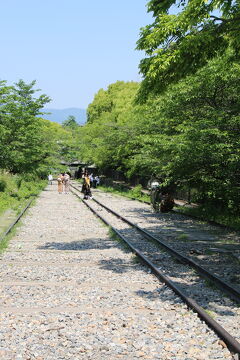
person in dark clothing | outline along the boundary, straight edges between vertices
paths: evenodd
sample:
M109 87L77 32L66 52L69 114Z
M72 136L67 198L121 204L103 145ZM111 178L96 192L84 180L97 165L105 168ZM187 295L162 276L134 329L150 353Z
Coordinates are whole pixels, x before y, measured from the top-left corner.
M82 191L84 195L84 199L88 199L90 198L91 200L92 196L92 195L90 187L90 178L88 174L86 173L83 178L84 180L83 184Z

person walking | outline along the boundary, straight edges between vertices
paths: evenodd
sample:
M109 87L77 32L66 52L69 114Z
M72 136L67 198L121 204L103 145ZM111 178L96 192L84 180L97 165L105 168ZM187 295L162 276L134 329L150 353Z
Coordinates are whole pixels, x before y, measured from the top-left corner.
M92 188L93 184L93 180L94 178L92 172L89 177L90 179L90 188Z
M52 174L49 174L48 177L48 181L49 185L52 185L53 178Z
M86 173L84 176L83 190L84 198L85 199L92 198L92 196L90 186L90 176Z
M70 190L70 175L68 173L64 173L63 180L65 194L68 194Z
M62 194L63 190L63 181L64 177L63 174L60 173L57 178L58 188L58 193L61 194Z
M100 180L99 176L97 176L95 177L96 183L96 187L100 185Z

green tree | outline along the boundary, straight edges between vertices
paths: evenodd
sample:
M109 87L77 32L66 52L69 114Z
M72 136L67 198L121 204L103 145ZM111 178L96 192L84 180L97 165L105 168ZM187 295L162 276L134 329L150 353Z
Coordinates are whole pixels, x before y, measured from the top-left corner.
M43 141L41 131L41 125L38 117L36 116L42 114L41 110L45 104L49 102L50 98L43 94L36 98L34 96L35 92L40 91L33 88L37 82L33 81L29 84L26 84L22 79L11 87L6 87L6 83L2 83L0 103L0 127L1 135L0 151L1 155L0 160L0 167L8 170L14 173L29 172L37 171L39 164L43 162L45 157L45 150L43 146Z
M236 212L239 208L239 196L240 184L239 180L240 156L240 143L238 134L240 130L240 101L238 96L240 89L240 65L232 62L230 68L227 56L209 61L208 65L197 71L196 75L190 75L169 88L161 97L157 97L151 104L152 114L148 121L148 133L140 134L135 141L143 143L139 153L137 153L130 159L129 166L132 170L143 167L144 163L151 166L152 171L162 175L168 183L186 184L197 189L199 201L215 204Z
M94 98L93 102L89 106L87 110L88 118L87 124L80 130L81 152L82 159L89 162L93 162L102 169L122 169L124 161L121 150L124 145L126 140L129 136L129 133L127 129L127 124L130 119L127 115L133 108L133 101L139 86L139 84L134 82L129 82L117 81L117 82L108 86L107 90L100 89Z
M239 32L240 30L240 5L239 0L212 0L208 1L202 0L178 0L165 0L161 1L155 0L151 0L148 4L148 11L153 12L154 20L153 24L147 26L141 29L141 34L137 44L137 48L146 52L147 57L140 62L140 71L144 77L137 99L144 100L148 97L150 93L159 93L165 90L168 85L175 82L189 74L193 73L206 64L208 60L225 52L229 47L233 49L232 56L239 58L240 42ZM179 9L178 14L171 14L171 8L173 5Z
M78 125L79 126L77 122L75 117L73 115L69 115L71 116L68 116L67 120L65 120L62 124L63 127L65 128L69 128L73 130L77 129Z

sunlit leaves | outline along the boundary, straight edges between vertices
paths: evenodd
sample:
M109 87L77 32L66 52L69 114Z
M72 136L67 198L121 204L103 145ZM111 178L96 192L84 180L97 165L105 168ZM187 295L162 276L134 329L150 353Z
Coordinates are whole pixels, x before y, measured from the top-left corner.
M15 173L38 171L39 166L44 160L46 151L43 146L42 142L41 125L37 115L41 114L41 110L45 104L51 100L44 94L38 97L34 97L36 90L34 89L35 81L28 84L21 80L13 86L9 87L3 81L0 93L0 131L1 135L0 148L0 168L6 169Z
M189 74L194 73L211 59L227 50L230 46L234 51L235 56L239 56L240 44L239 32L240 30L240 7L239 2L224 0L219 1L213 0L209 1L201 0L172 1L166 0L161 1L151 0L148 5L149 11L152 11L155 18L154 23L141 29L141 34L137 44L137 48L146 52L147 57L140 62L140 71L144 77L138 96L138 101L145 101L150 93L161 93L166 90L168 85L176 82L180 79L185 77ZM179 5L179 13L174 15L170 13L172 5Z

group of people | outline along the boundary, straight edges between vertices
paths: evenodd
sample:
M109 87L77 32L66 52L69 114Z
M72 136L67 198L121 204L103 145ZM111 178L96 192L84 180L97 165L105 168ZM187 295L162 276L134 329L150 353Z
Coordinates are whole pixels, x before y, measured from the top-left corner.
M92 174L89 175L90 181L90 187L96 188L100 183L100 178L97 176L95 176Z
M87 199L92 198L91 187L96 188L100 183L100 178L97 176L93 176L93 174L88 174L88 171L84 171L82 175L83 182L82 186L82 190L81 190L84 195L84 199ZM57 177L57 181L58 187L57 189L59 194L63 193L68 194L70 190L70 174L66 172L64 173L60 173ZM53 178L52 174L48 174L48 181L49 185L52 185L53 179Z
M61 194L64 192L66 194L68 194L70 190L69 191L70 185L70 176L69 174L65 172L66 173L60 173L57 178L58 188L58 193Z

